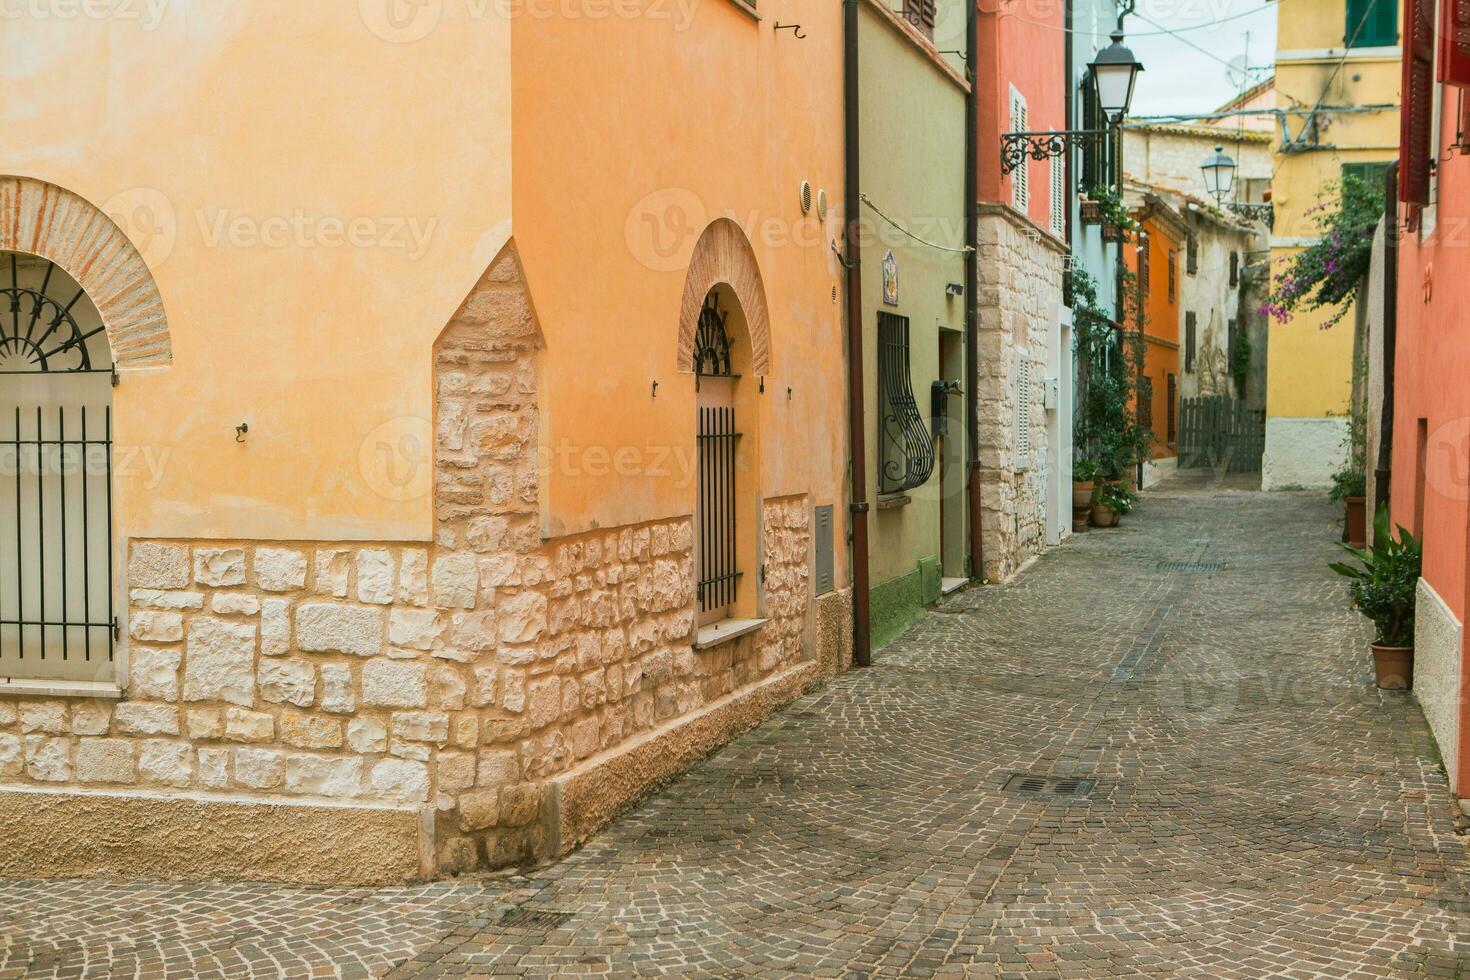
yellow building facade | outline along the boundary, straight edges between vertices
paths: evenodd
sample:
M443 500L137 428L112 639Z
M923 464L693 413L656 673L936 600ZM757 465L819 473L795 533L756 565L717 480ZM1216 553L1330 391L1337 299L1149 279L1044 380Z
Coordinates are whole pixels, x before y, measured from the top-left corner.
M1279 111L1271 198L1276 211L1270 249L1273 277L1320 234L1311 212L1321 201L1324 188L1351 170L1368 180L1381 181L1383 167L1397 156L1400 53L1397 5L1384 0L1281 0L1278 6L1277 94ZM1352 388L1355 310L1329 329L1322 329L1330 310L1302 312L1269 328L1266 450L1263 465L1264 489L1325 487L1346 458Z

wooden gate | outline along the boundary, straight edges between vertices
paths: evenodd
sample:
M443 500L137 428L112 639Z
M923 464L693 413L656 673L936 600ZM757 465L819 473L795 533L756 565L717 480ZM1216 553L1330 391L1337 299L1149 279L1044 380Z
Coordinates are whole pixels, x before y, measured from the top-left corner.
M1211 467L1226 472L1259 472L1264 448L1264 412L1253 410L1227 396L1203 396L1179 401L1179 468Z

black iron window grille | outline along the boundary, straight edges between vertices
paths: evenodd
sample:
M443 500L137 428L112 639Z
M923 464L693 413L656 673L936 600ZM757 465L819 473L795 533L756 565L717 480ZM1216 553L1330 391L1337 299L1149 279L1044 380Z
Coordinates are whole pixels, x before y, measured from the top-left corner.
M712 291L700 316L696 335L695 370L699 387L697 437L699 475L698 514L699 575L696 588L702 622L720 618L735 601L741 573L738 566L736 480L738 443L741 433L737 430L733 400L734 381L726 323L729 313L719 311L715 295Z
M93 679L113 660L118 635L114 585L112 496L113 442L110 405L85 404L100 399L96 385L84 376L113 372L103 332L84 293L52 263L26 259L23 264L13 252L0 261L8 265L9 285L0 288L0 376L0 401L7 403L0 415L0 677Z
M936 0L904 0L903 7L903 17L930 40L934 40L934 32L936 20Z
M65 406L57 406L51 418L40 406L30 418L16 407L7 433L0 431L0 480L5 486L10 521L0 522L0 570L14 579L0 587L0 676L51 676L68 673L67 667L112 662L117 631L113 596L112 439L110 407L90 413L85 406L75 409L70 420Z
M924 484L932 474L935 462L933 441L924 424L912 390L909 329L909 318L879 311L879 492L883 494L899 494Z
M40 288L20 286L17 254L11 252L9 259L10 284L0 289L0 374L112 371L112 364L94 366L87 342L105 329L100 325L85 331L78 323L73 311L86 294L80 288L66 303L47 294L57 270L54 264L47 261Z

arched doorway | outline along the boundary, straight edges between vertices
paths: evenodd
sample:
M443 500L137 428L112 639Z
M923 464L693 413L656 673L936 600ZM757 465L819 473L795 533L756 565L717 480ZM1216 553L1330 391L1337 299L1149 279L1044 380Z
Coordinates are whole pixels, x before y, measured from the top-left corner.
M112 501L112 391L117 374L102 317L86 290L54 261L31 253L0 249L0 678L111 680L116 631Z

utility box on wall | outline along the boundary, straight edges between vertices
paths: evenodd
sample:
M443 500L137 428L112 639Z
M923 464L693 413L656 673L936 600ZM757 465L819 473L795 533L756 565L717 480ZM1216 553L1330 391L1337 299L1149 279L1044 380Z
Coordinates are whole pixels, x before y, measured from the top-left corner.
M814 508L814 524L813 533L815 545L815 561L814 580L815 594L822 595L834 591L834 505L821 505Z

